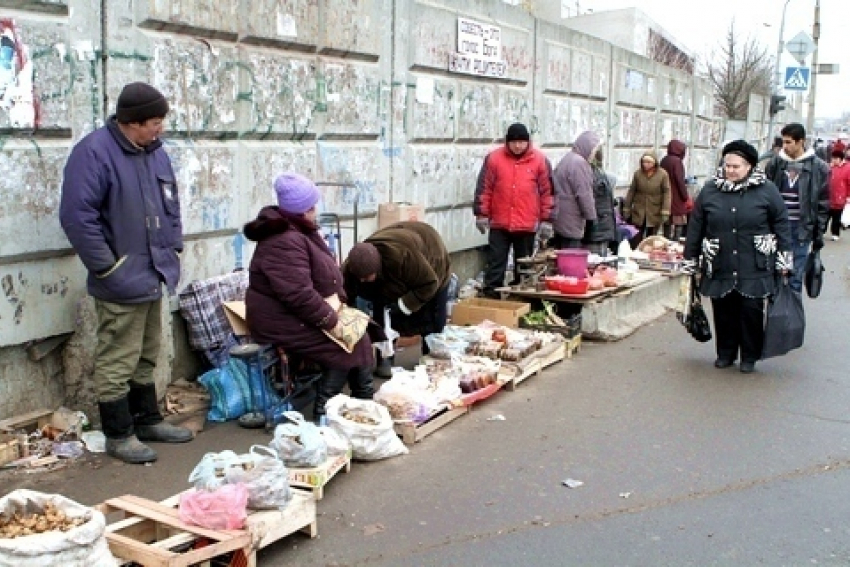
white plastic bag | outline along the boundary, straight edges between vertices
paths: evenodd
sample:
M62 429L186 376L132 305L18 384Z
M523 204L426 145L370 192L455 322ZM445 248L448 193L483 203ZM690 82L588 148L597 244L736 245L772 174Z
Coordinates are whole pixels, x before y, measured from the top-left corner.
M65 532L53 531L13 538L0 538L0 566L29 567L116 567L118 563L111 553L104 534L106 522L102 513L59 495L47 494L21 488L10 493L0 499L0 518L7 519L16 512L26 515L43 513L46 504L50 504L70 518L85 518L86 522Z
M409 452L395 432L392 419L387 409L374 401L354 399L344 394L340 394L327 401L326 412L330 426L349 440L352 444L353 458L364 460L378 460L405 454Z
M347 438L346 438L338 432L330 427L324 426L319 427L319 431L327 443L328 451L328 456L336 456L348 453L351 449L351 445Z
M841 217L840 223L844 229L850 227L850 204L845 204Z
M282 415L290 422L277 425L274 431L274 437L270 447L277 451L284 463L291 467L310 468L320 466L327 458L328 452L327 443L316 425L305 420L300 412L288 411Z
M389 358L395 355L394 345L394 341L400 337L400 333L393 329L391 325L391 318L389 308L384 308L384 332L388 340L373 344L377 347L381 354L381 358Z
M249 507L257 509L275 508L284 507L291 497L288 481L288 472L274 449L260 445L253 445L247 454L238 455L229 449L218 453L207 453L191 473L188 480L196 489L212 491L226 485L244 483L249 491Z
M262 445L253 445L250 449L248 454L241 456L240 463L229 466L226 471L226 484L244 484L248 490L248 507L252 509L267 509L284 508L292 497L288 479L288 472L283 462L274 450Z
M226 450L218 453L207 453L189 475L188 480L196 489L210 490L214 490L226 484L226 470L231 464L240 462L239 457L236 453L230 450Z

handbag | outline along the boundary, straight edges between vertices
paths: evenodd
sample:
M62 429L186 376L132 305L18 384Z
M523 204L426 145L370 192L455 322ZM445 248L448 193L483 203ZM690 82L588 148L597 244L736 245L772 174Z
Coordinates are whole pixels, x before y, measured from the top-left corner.
M788 283L787 278L783 278L784 282L778 283L776 291L769 301L767 309L762 357L760 358L765 359L786 354L791 350L801 347L804 341L805 327L805 316L802 297L801 293L792 289Z
M356 345L363 337L366 332L370 322L370 317L362 311L344 304L342 304L337 294L334 294L324 299L336 312L342 328L342 337L334 337L329 331L323 329L323 333L332 341L348 353L352 353Z
M692 275L690 285L690 300L687 313L684 317L683 322L686 329L691 336L699 342L707 342L712 339L712 335L710 325L706 314L701 302L701 298L698 291L698 286L694 275Z
M820 294L823 283L823 277L824 267L820 258L820 251L812 250L807 257L804 269L804 283L808 297L813 298L817 298Z

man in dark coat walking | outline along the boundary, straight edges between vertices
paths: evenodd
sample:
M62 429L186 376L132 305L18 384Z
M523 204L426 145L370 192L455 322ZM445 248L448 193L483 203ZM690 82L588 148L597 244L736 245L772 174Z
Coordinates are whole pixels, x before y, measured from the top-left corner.
M69 240L88 271L87 291L94 297L98 320L98 341L93 378L98 397L99 411L108 454L127 463L144 463L157 460L155 451L141 442L187 442L194 436L188 429L173 426L164 421L159 409L153 373L160 350L162 315L162 287L174 294L180 272L179 254L183 248L180 208L174 172L159 138L169 106L162 93L148 84L138 82L125 85L117 100L116 114L108 118L106 125L83 138L72 150L65 168L60 209L60 221Z
M426 222L407 221L393 224L378 231L361 243L354 246L343 265L345 288L351 304L357 296L372 302L373 316L379 323L383 323L385 306L390 309L392 327L403 336L425 335L441 332L446 324L447 316L448 285L451 274L449 253L439 233ZM391 361L381 356L375 373L381 377L391 377ZM428 353L427 343L422 342L423 355Z
M830 168L813 150L805 148L806 132L801 123L791 123L782 128L783 150L768 163L765 170L766 175L779 189L787 207L791 231L793 259L793 269L789 284L794 290L801 291L804 267L810 249L819 250L823 247L823 236L829 216L829 190Z

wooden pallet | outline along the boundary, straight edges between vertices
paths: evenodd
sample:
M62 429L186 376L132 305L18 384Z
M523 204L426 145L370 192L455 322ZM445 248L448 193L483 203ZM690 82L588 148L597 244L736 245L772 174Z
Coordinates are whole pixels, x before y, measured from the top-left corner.
M181 567L193 565L209 565L210 560L235 552L241 556L244 566L257 567L256 551L295 532L302 531L312 538L317 536L316 507L314 497L297 489L284 510L249 511L245 529L228 531L207 529L188 525L180 521L177 510L179 494L159 503L130 495L109 500L95 507L105 514L122 513L125 518L106 525L106 537L112 554L125 564L134 563L149 567Z
M328 457L325 462L317 467L309 468L300 468L290 467L288 470L290 486L306 489L312 492L315 499L320 501L323 497L323 493L324 487L341 469L346 473L350 472L352 453L350 449L347 453L341 455Z
M536 353L530 358L518 364L506 366L500 373L500 379L504 380L509 391L514 391L520 383L532 376L537 375L544 369L556 363L561 361L567 356L568 350L568 346L575 338L569 341L551 345ZM580 342L580 335L577 336ZM570 350L570 359L572 355Z
M418 425L411 422L394 423L395 431L406 445L413 445L444 426L469 412L469 406L462 406L458 407L447 408L437 413L426 421Z

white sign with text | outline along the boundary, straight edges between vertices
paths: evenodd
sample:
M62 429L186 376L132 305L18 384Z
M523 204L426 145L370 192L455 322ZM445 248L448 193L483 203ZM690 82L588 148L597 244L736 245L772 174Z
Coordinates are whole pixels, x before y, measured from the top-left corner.
M506 65L501 58L501 29L496 26L479 22L466 18L458 18L457 23L458 36L457 41L457 52L450 54L449 61L449 71L459 73L495 77L504 77L506 73Z

